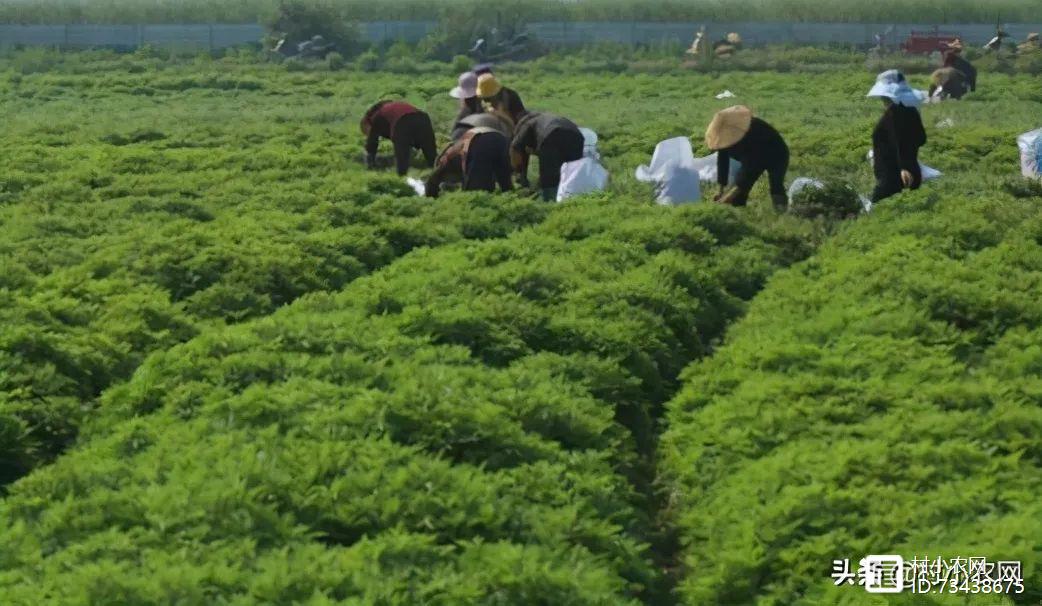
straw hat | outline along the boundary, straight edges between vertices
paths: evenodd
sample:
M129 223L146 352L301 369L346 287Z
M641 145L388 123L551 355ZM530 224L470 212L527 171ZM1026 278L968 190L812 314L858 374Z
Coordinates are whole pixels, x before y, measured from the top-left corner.
M743 43L739 34L734 32L732 32L726 35L726 40L729 44L736 45Z
M706 144L709 149L715 151L728 148L739 142L749 131L753 115L748 106L736 105L717 112L707 129L705 139Z
M483 99L491 98L498 94L502 89L501 85L493 74L489 73L485 73L478 77L477 84L477 96Z
M458 79L458 85L449 92L450 96L457 99L466 99L476 96L477 89L478 77L474 72L463 72Z
M1035 42L1040 40L1040 34L1038 33L1030 33L1027 37L1026 41L1031 42Z

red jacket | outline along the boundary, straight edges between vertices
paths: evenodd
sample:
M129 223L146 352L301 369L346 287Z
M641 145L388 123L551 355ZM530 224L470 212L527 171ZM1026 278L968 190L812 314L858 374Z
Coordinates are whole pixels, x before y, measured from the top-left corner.
M408 103L399 101L395 101L384 104L371 116L371 122L373 130L378 130L385 131L378 134L387 138L393 137L397 123L403 116L420 112L417 108Z

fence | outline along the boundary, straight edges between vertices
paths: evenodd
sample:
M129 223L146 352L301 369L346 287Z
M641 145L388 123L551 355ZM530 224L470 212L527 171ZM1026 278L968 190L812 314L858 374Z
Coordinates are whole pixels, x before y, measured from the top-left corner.
M830 43L857 45L872 44L874 35L889 30L886 40L891 45L907 39L912 30L931 29L924 25L898 24L775 23L764 22L732 23L574 22L539 22L528 24L528 32L549 46L573 46L599 42L613 42L625 44L689 43L700 26L705 25L709 41L718 39L732 31L740 33L746 45L793 43L813 45ZM52 25L34 26L0 25L0 48L18 45L70 48L111 47L131 48L147 44L155 46L211 50L258 42L265 34L260 25L216 25ZM360 23L360 33L370 42L395 41L417 42L435 29L438 23L427 21L388 21ZM994 24L953 24L941 26L941 31L960 35L967 44L984 45L994 34ZM1028 33L1042 31L1042 24L1015 24L1005 28L1014 40L1022 40Z

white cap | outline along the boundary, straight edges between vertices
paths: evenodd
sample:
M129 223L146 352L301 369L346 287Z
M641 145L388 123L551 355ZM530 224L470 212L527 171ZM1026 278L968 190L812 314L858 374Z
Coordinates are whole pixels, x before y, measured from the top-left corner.
M899 71L895 69L883 72L878 76L875 83L866 96L871 97L883 97L888 98L898 104L908 107L917 107L923 103L923 96L911 88L907 82L904 75Z
M463 99L476 96L478 79L477 75L473 72L464 72L459 76L458 85L451 90L449 94L454 98L459 99Z

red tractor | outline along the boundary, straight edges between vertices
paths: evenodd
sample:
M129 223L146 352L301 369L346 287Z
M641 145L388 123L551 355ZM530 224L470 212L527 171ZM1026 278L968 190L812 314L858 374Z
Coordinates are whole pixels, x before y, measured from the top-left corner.
M955 33L941 32L936 26L933 30L917 31L912 31L906 41L903 43L902 48L906 53L913 54L930 54L934 52L946 52L949 48L949 44L961 36Z

